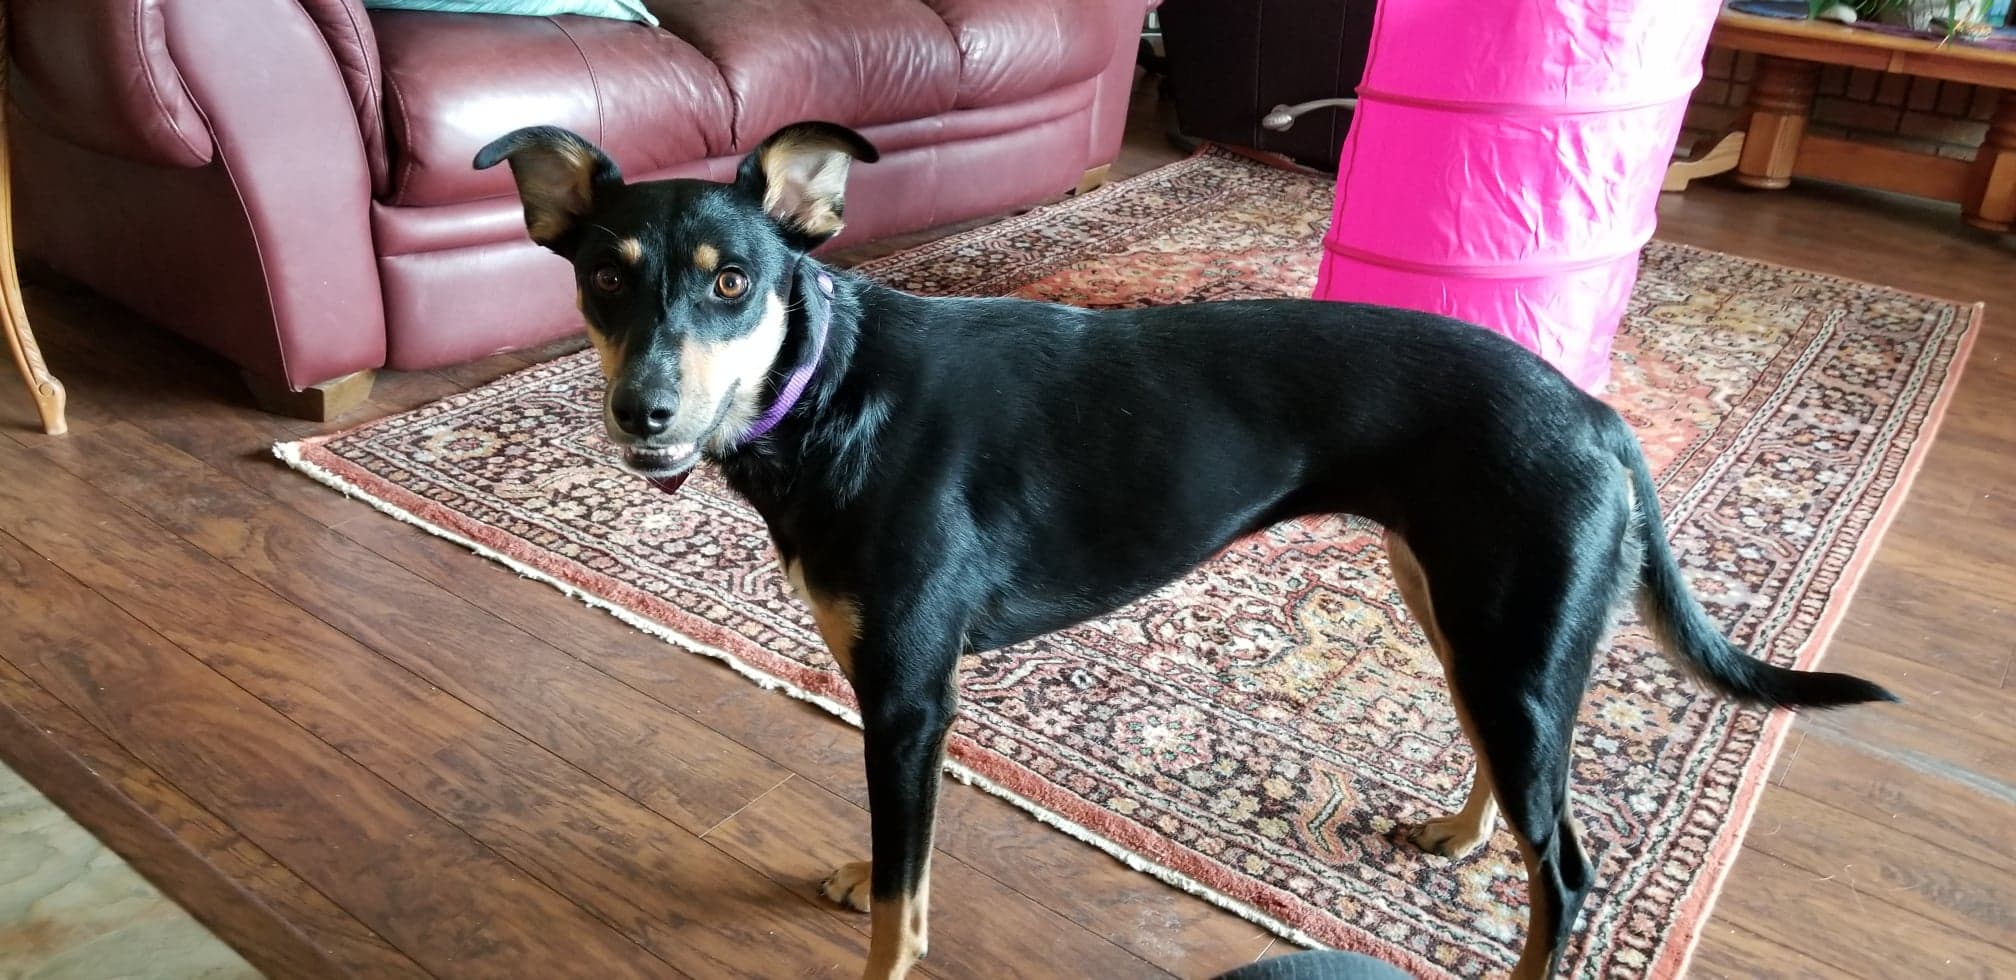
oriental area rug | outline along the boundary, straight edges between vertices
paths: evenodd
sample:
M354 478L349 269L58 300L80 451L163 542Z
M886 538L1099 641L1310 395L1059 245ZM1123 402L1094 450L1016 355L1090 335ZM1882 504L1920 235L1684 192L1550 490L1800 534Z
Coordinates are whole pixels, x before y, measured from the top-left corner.
M1302 942L1368 951L1427 977L1503 973L1515 959L1527 916L1522 864L1508 832L1456 863L1413 850L1395 829L1453 809L1463 799L1472 762L1435 661L1394 586L1376 528L1350 518L1293 522L1243 540L1194 574L1111 616L963 663L962 706L947 762L954 773L1152 875ZM1755 654L1778 664L1812 667L1928 444L1971 340L1978 308L1654 241L1617 340L1608 399L1635 427L1654 466L1675 552L1712 617ZM602 435L594 354L583 351L402 415L277 449L298 470L389 513L570 592L682 650L720 659L758 681L854 720L851 694L800 602L790 597L760 519L705 468L672 496L620 471ZM1659 654L1634 618L1624 618L1598 662L1574 749L1574 807L1598 875L1563 968L1577 977L1671 976L1682 968L1728 869L1790 719L1707 698ZM1011 295L1098 308L1309 295L1332 202L1328 179L1210 149L1192 158L1066 202L865 264L860 272L894 286L931 294Z

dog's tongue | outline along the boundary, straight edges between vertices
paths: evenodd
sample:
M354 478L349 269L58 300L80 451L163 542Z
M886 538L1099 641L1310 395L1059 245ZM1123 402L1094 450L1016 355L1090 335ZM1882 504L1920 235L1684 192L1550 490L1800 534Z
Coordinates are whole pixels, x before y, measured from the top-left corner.
M668 477L647 477L647 482L658 489L669 494L676 493L683 485L691 474L692 470L690 469L679 474Z

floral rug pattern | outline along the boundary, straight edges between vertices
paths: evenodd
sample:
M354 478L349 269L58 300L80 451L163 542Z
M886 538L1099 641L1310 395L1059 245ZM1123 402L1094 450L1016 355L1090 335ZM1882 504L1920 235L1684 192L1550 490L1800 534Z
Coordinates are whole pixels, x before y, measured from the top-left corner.
M1377 529L1351 518L1295 521L1244 540L1194 574L1107 618L964 662L962 712L951 751L956 770L1161 877L1226 904L1292 938L1373 952L1429 977L1503 972L1515 960L1527 913L1523 872L1509 833L1454 863L1412 850L1395 829L1454 808L1464 796L1471 760L1431 655L1392 583ZM1974 308L1659 242L1648 246L1606 397L1639 431L1658 476L1674 548L1712 616L1760 657L1810 666L1926 443L1966 350ZM647 629L849 715L852 697L801 606L789 597L759 518L707 471L669 497L618 470L598 429L599 376L585 351L409 413L279 450L315 477L592 599ZM1660 657L1628 617L1599 661L1575 744L1574 807L1599 873L1563 971L1582 978L1676 974L1711 904L1785 728L1785 719L1712 701ZM1215 150L1065 203L875 261L863 273L923 293L1022 296L1087 306L1134 306L1309 293L1332 193L1325 179Z

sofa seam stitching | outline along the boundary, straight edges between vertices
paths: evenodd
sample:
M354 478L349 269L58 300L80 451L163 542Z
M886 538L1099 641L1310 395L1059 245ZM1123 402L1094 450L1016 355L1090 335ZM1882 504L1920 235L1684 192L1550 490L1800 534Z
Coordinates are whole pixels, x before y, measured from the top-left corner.
M544 18L556 28L569 42L581 60L588 74L597 114L597 143L606 146L608 141L605 109L598 77L593 64L582 48L578 40L554 17L550 15Z
M919 4L924 7L938 20L950 39L957 61L957 68L952 81L951 103L945 112L955 112L961 110L961 91L967 76L968 64L968 56L963 42L961 29L953 26L938 6L925 0L918 0Z
M408 152L401 152L395 186L392 188L394 201L403 199L408 191L414 166L410 152L412 141L409 129L411 121L403 91L396 79L388 71L386 81L386 90L397 103L401 144ZM388 160L391 155L391 147L387 145Z

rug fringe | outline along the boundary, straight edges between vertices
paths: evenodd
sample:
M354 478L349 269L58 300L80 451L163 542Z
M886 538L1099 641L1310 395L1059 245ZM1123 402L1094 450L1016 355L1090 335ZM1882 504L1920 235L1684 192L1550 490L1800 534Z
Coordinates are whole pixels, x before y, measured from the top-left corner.
M862 722L856 710L751 666L729 652L699 642L646 617L595 596L487 546L442 527L367 492L304 456L312 441L278 442L272 447L275 457L308 477L401 522L461 546L475 554L505 566L523 578L541 582L586 605L604 611L633 628L692 653L718 660L765 690L776 691L820 707L858 729ZM1005 800L1041 822L1102 851L1132 869L1224 909L1275 934L1307 947L1324 948L1325 944L1248 903L1214 889L1181 872L1156 863L1118 843L1047 808L957 762L948 760L943 769L958 781Z

